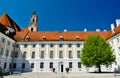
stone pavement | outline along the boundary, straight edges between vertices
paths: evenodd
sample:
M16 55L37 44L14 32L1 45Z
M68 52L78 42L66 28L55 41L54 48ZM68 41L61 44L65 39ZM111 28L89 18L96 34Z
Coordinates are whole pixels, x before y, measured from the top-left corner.
M2 78L120 78L120 74L108 73L93 73L79 72L80 73L77 72L73 72L75 73L71 72L67 74L68 73L60 73L46 72L41 72L43 73L39 72L30 72L28 73L17 74L5 76Z

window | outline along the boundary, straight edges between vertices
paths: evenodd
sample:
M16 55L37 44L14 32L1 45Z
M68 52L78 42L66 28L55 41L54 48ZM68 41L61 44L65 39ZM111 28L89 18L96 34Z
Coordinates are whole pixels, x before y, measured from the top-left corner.
M113 45L113 41L111 41L111 45Z
M16 48L20 47L18 46L20 45L16 44ZM25 45L24 46L25 48Z
M53 51L50 51L50 58L53 58Z
M26 68L25 67L25 63L22 63L22 69Z
M46 44L41 44L41 47L44 47L45 45Z
M50 62L50 64L49 68L53 68L53 62Z
M59 51L59 58L63 58L63 56L62 51Z
M6 67L7 63L5 61L4 66L4 70Z
M14 52L12 50L11 55L11 57L14 57Z
M23 53L23 58L26 58L26 52Z
M12 65L12 63L9 64L9 69L11 69Z
M55 45L51 44L50 43L50 47L53 47Z
M0 55L4 54L3 53L3 48L0 48Z
M15 52L15 53L14 57L17 58L18 56L18 52Z
M34 63L31 63L31 68L34 68Z
M77 51L77 58L80 58L80 51Z
M68 47L71 47L72 45L73 44L68 44Z
M78 68L81 68L81 62L78 62Z
M27 46L27 44L24 44L24 48L28 47Z
M69 68L72 68L72 62L69 62Z
M117 42L119 42L119 38L117 38Z
M40 64L40 68L44 68L44 63L42 61Z
M14 63L13 66L14 70L16 67L16 63Z
M16 45L13 43L12 46L13 47Z
M9 50L6 50L6 54L4 55L8 56L9 52Z
M10 41L7 41L7 44L10 45Z
M31 46L34 48L37 46L34 44Z
M72 51L69 51L69 58L72 58Z
M32 52L32 58L35 58L35 52Z
M59 43L59 47L62 47L64 45L60 44Z
M80 47L80 44L77 44L77 47Z
M4 37L3 39L2 37L1 40L4 44L5 40Z
M44 51L41 51L41 58L44 58Z

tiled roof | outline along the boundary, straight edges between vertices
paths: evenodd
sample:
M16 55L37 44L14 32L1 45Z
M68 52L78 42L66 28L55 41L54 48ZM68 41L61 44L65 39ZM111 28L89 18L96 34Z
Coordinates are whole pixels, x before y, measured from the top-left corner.
M5 26L11 27L12 28L16 31L20 31L21 30L19 26L9 17L5 12L0 18L0 23Z

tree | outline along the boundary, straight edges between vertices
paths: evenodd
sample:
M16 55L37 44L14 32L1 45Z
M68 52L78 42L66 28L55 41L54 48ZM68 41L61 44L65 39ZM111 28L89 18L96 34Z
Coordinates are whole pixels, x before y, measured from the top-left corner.
M110 44L108 42L107 43L105 39L102 39L104 38L98 35L90 35L92 36L88 36L84 44L84 46L82 50L81 57L81 59L82 65L83 63L86 67L90 67L95 66L99 69L99 72L101 72L101 65L109 65L113 63L111 62L115 62L115 56L111 50Z

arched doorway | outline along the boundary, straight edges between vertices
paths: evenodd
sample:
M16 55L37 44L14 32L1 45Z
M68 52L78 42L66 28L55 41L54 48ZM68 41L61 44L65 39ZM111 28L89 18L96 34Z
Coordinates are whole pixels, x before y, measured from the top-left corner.
M31 31L33 31L33 28L31 28Z

